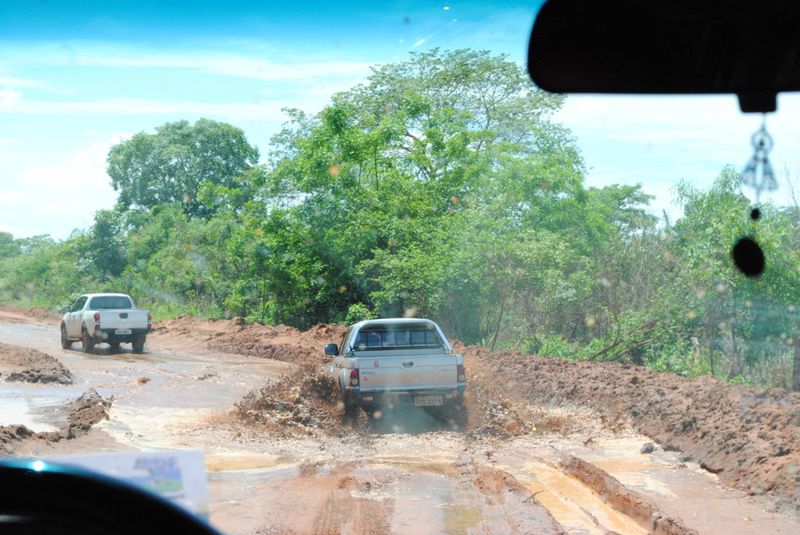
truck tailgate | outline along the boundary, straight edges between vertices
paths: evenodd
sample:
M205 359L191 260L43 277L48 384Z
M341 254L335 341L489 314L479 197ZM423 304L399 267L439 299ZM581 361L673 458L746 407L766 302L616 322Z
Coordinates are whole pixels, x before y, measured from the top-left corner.
M451 387L457 382L457 372L458 358L454 355L434 354L436 355L381 357L371 358L367 356L359 356L359 368L362 391L373 389L380 390L398 390L407 387L411 389L417 389L441 387Z
M103 329L146 329L148 325L147 314L147 310L135 309L111 309L109 310L103 310L99 311L100 315L100 323Z

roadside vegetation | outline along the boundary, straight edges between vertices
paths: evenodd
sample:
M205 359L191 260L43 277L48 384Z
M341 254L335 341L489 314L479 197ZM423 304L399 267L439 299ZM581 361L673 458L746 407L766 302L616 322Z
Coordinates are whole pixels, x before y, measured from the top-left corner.
M462 50L412 54L408 61L375 67L368 83L338 94L316 115L289 108L285 128L272 139L264 158L237 127L209 120L169 123L114 146L108 156L108 175L119 197L115 209L98 211L93 225L60 242L45 236L18 238L0 232L0 300L29 306L61 307L85 291L127 291L160 319L182 314L227 317L306 328L320 322L351 321L373 316L410 315L434 317L450 335L467 343L572 359L629 362L688 375L712 374L730 381L789 387L800 303L800 209L764 205L759 223L749 221L749 200L741 194L736 170L725 167L706 191L676 180L675 198L686 216L675 222L649 213L650 197L637 186L586 187L584 163L571 132L551 119L565 99L533 89L521 66L486 52ZM735 271L728 252L738 236L756 234L769 261L764 276L750 281Z

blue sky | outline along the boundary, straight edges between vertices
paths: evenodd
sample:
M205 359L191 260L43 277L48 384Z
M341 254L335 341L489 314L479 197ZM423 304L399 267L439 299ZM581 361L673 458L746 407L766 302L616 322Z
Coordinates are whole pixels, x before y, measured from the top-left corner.
M402 60L414 49L473 47L508 54L514 61L524 61L535 2L381 2L248 2L236 0L179 2L59 1L4 0L0 5L0 229L21 237L46 233L64 239L73 229L88 227L96 210L111 207L116 197L105 174L105 157L110 146L133 134L173 120L206 117L238 125L265 155L269 139L285 119L281 107L297 107L314 113L334 94L364 80L370 65ZM750 155L749 136L760 125L761 117L740 115L734 97L684 97L676 98L571 96L557 118L573 130L588 167L588 184L640 183L655 196L654 210L666 209L674 218L681 213L671 202L670 188L681 178L702 185L708 184L725 164L743 165ZM792 120L800 111L800 101L794 96L780 99L781 111L767 121L776 141L775 166L796 168L795 155L800 153L800 129ZM783 192L775 200L788 203Z

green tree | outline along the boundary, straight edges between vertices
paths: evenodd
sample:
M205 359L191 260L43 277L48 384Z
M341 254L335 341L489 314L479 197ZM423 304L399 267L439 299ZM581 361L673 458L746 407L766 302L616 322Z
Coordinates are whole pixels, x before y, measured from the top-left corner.
M95 214L95 222L88 234L88 239L86 255L94 271L100 279L108 279L119 277L126 267L127 258L121 226L121 216L118 212L107 210L101 210Z
M413 310L421 314L439 314L445 301L444 284L454 251L469 244L456 242L467 235L455 232L464 221L461 215L493 203L504 213L510 210L494 199L505 185L515 180L524 182L512 203L517 229L538 216L533 206L544 189L551 225L557 226L561 218L557 209L562 198L581 194L582 165L570 133L549 119L564 99L534 89L519 65L487 52L466 50L447 52L437 50L412 55L408 61L376 67L366 84L335 96L331 104L314 117L292 110L288 126L273 140L271 184L274 205L285 207L278 236L291 232L293 245L283 241L276 250L296 245L304 252L296 257L287 252L277 256L271 281L284 284L302 271L305 290L286 297L280 306L304 311L304 321L317 321L343 315L350 304L362 302L384 314ZM284 316L275 320L292 322L298 319ZM293 260L282 267L284 254Z
M188 216L208 218L215 210L214 203L206 204L197 199L198 193L205 184L210 187L237 188L238 177L256 165L259 157L258 149L248 143L242 130L228 124L201 118L193 124L186 121L167 123L157 128L155 134L139 133L131 138L112 147L107 158L107 171L113 187L119 194L118 202L124 209L131 206L149 208L162 204L181 203Z
M20 250L19 243L15 241L11 233L5 232L0 231L0 258L3 258L19 254Z

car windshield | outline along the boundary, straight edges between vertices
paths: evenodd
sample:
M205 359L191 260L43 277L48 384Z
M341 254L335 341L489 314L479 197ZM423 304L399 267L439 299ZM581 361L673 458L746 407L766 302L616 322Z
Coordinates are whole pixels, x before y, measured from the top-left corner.
M391 325L371 326L360 330L354 344L354 349L371 351L380 350L435 348L444 348L444 345L435 331L425 324L407 325Z
M125 296L100 296L91 298L89 305L89 309L93 310L112 309L129 309L133 307L132 303L129 297Z
M536 87L525 70L530 33L541 0L336 2L4 0L0 3L0 456L53 459L80 454L74 462L153 489L230 534L339 533L581 533L716 532L800 533L800 136L800 95L781 94L776 114L742 114L734 95L633 95L553 94ZM732 258L750 239L762 248L766 269L754 277L741 272ZM699 0L712 10L741 9L731 21L760 16L748 3ZM698 66L706 69L719 51L698 45ZM769 56L770 41L751 54ZM135 315L96 311L133 308Z

